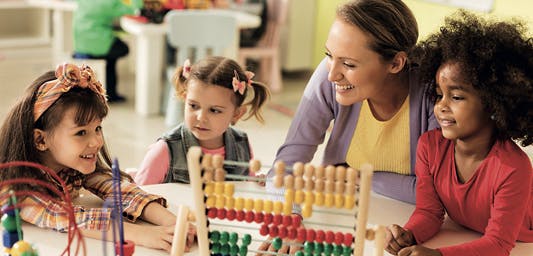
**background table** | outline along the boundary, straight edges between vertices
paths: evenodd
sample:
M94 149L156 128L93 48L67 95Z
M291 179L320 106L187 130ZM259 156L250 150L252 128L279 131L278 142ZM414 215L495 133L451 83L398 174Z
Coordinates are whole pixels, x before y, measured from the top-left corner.
M161 105L161 99L162 91L164 87L162 82L165 66L164 59L165 51L165 36L167 32L167 27L165 23L157 24L143 23L127 17L122 17L120 21L121 27L127 32L135 36L136 44L136 66L135 89L135 109L137 113L145 116L155 114L159 114ZM209 9L205 12L218 13L226 13L236 18L238 27L241 29L258 27L262 21L259 16L237 11L217 9ZM236 42L238 48L238 35Z

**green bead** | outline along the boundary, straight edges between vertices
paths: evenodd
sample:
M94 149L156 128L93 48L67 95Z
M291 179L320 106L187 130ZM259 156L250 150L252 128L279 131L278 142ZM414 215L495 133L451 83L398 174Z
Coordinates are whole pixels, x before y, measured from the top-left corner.
M230 247L230 255L234 256L237 255L238 255L239 251L239 246L235 244L231 244Z
M233 245L237 243L238 239L238 234L234 232L232 232L231 234L230 232L229 239L229 243Z
M247 246L251 244L251 241L252 239L250 234L244 234L242 240L242 244L243 246Z
M210 233L209 231L209 235L210 241L212 241L213 243L217 243L219 241L220 237L220 232L218 231L211 231Z
M331 255L333 251L333 245L328 243L324 243L324 254L327 255Z
M304 256L304 253L301 251L297 251L295 254L295 256Z
M7 232L12 232L17 231L17 227L15 218L14 216L10 216L6 214L4 214L1 219L2 224L5 230L9 231Z
M272 241L272 245L275 250L279 250L282 246L282 239L279 237L275 237Z
M228 255L230 250L230 248L229 244L225 243L227 244L221 244L220 251L221 254L224 255Z
M304 256L313 256L313 253L309 252L304 252Z
M342 246L340 245L334 245L333 248L333 253L335 256L339 256L341 255L343 250L342 251Z
M220 251L220 244L218 243L211 243L211 252L215 254L219 253Z
M343 256L350 256L352 252L352 248L347 246L343 246Z
M307 240L304 244L304 252L309 253L313 252L314 247L314 243L310 242L307 242Z
M220 237L219 243L220 242L222 244L227 244L229 239L229 233L227 232L221 232Z
M322 243L316 242L314 244L314 250L315 252L320 254L321 253L324 251L324 245Z
M241 246L239 251L239 255L242 256L246 256L248 252L248 250L247 246Z

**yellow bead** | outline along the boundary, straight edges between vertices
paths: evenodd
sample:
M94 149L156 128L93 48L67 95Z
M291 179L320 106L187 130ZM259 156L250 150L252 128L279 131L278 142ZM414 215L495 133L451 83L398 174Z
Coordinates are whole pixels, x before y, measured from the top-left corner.
M214 195L209 195L206 200L205 203L207 208L211 208L215 206L216 204L216 196Z
M235 189L235 185L232 183L225 183L224 192L225 195L229 197L232 197L234 194Z
M263 209L264 213L271 213L273 210L273 201L269 200L265 200L264 202Z
M302 217L305 218L310 218L312 214L312 205L306 204L304 204L302 210Z
M329 208L333 207L334 205L334 195L330 193L326 193L328 194L325 194L325 206Z
M34 252L34 251L32 247L29 243L22 240L21 240L13 244L13 245L10 251L10 255L13 256L21 256L25 253Z
M233 209L235 206L235 199L234 197L230 197L226 196L226 208L229 209Z
M273 207L274 214L281 214L283 207L283 203L280 201L275 201L274 204L274 209Z
M284 202L283 205L283 214L286 215L291 215L292 213L293 204L292 203Z
M252 198L246 198L245 200L245 204L244 206L245 210L249 211L253 210L254 206L254 199Z
M242 210L244 207L244 198L240 197L237 197L235 200L235 209L238 210Z
M263 211L263 200L261 199L255 199L254 204L254 210L257 214L258 213Z
M216 195L216 202L215 207L218 209L224 208L225 206L225 196L223 195Z
M222 195L224 192L224 183L222 182L215 182L215 192L213 192L217 195Z
M294 201L296 204L299 204L303 203L305 196L305 194L303 190L298 190L295 192L295 196Z
M284 197L286 201L288 201L293 202L294 200L295 195L294 194L294 190L292 189L286 189L285 192Z
M347 209L353 209L353 208L355 205L355 199L354 195L348 195L345 197L344 208Z
M206 196L207 194L208 196L213 194L214 192L214 188L215 186L213 182L209 182L205 184L204 192Z
M335 194L335 207L339 209L342 208L343 208L344 204L344 195L342 194Z
M324 193L320 192L316 192L318 193L315 193L315 205L319 206L323 206L325 202L325 197Z
M305 204L308 205L312 205L314 202L314 193L311 191L306 191L305 194Z

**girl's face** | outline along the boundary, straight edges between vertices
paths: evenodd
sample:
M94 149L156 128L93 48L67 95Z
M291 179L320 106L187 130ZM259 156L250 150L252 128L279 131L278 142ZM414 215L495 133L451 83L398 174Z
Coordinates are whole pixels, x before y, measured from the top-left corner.
M333 24L330 30L326 43L326 55L328 59L328 67L329 69L328 80L335 84L336 96L336 101L342 105L350 105L375 96L386 91L385 86L387 83L385 81L390 72L391 64L382 61L381 56L369 48L371 40L364 32L357 27L353 25L337 19Z
M86 125L80 126L75 123L76 108L72 107L65 112L61 122L51 131L45 131L38 129L34 129L34 141L38 150L43 154L42 160L44 165L56 171L68 168L76 170L84 174L92 173L95 169L99 151L104 144L101 124L102 120L96 120L92 121Z
M459 140L466 141L491 135L494 127L489 115L484 109L481 99L472 85L464 79L460 71L460 64L447 62L441 65L436 74L437 92L437 98L434 107L434 112L442 130L443 136L448 139L456 141Z
M197 80L191 80L188 84L185 102L185 124L199 141L200 146L210 149L215 149L224 146L223 135L227 128L233 123L237 122L240 117L245 113L245 108L236 108L234 101L234 92L230 89L214 85L209 85Z

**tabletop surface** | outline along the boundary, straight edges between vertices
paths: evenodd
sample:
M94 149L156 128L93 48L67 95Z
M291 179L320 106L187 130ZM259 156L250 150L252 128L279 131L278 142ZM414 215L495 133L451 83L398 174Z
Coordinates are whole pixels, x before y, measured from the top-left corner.
M402 224L406 222L415 206L394 200L372 193L370 201L370 206L368 220L369 226L378 224L383 225L388 225L394 223ZM66 247L67 236L63 233L59 233L55 231L43 229L25 223L23 226L25 241L35 244L39 251L39 255L59 255ZM192 210L193 205L190 187L185 184L160 184L156 185L141 186L143 189L151 193L160 195L164 197L168 200L170 210L176 212L178 204L183 204L189 206ZM442 230L432 239L425 244L429 247L438 247L446 245L451 245L473 240L480 237L480 234L463 228L448 219L443 226ZM104 255L104 245L106 246L108 255L112 255L112 244L89 238L84 239L87 250L87 255ZM269 196L256 193L253 191L262 191L263 188L254 183L248 182L237 182L236 191L242 191L251 196L264 198ZM518 243L511 253L512 256L531 256L533 251L533 243ZM89 207L101 205L102 201L91 194L84 194L75 202ZM137 246L135 249L135 255L168 255L166 252ZM367 242L365 246L365 255L372 255L372 244ZM195 247L194 250L186 255L198 255ZM332 222L339 223L346 221L341 218ZM319 221L321 216L317 213L316 217ZM243 225L252 225L255 223L250 224L243 222ZM76 255L73 251L70 255ZM74 245L70 250L74 250ZM83 253L79 253L78 255L84 255ZM151 225L145 223L142 225ZM253 193L245 192L252 191Z

